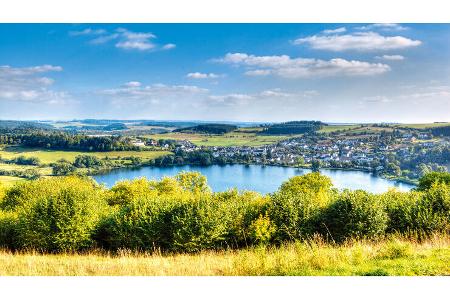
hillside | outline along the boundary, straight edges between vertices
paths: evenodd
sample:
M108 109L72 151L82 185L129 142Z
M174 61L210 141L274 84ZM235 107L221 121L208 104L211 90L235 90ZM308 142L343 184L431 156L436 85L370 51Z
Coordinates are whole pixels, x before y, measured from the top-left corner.
M174 132L196 133L213 134L223 134L228 133L237 129L238 128L236 125L220 124L203 124L195 126L189 127L174 130Z

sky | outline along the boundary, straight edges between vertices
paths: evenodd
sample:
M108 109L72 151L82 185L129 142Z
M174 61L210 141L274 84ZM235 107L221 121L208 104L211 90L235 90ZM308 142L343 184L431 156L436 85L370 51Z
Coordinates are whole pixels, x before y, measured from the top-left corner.
M60 120L89 118L106 119L190 120L223 121L274 122L297 120L317 120L343 123L366 122L397 122L414 123L450 121L450 24L385 24L0 24L0 119L31 120Z

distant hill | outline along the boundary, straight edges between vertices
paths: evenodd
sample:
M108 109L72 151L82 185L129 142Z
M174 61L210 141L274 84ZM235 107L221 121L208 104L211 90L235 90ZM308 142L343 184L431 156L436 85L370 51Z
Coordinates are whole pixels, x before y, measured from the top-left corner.
M270 125L261 132L261 134L269 134L273 135L288 134L300 134L313 132L319 130L323 128L323 127L328 125L319 121L292 121L290 122L281 123Z
M53 126L33 121L24 121L4 120L0 120L0 129L9 129L7 130L14 129L53 129Z
M196 133L217 134L223 134L236 130L238 127L235 125L221 124L200 124L202 125L198 125L190 127L182 128L174 130L174 132L190 132Z

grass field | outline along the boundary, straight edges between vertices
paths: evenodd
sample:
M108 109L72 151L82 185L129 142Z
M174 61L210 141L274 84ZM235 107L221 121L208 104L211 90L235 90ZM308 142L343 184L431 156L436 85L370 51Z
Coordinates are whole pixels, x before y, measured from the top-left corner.
M335 246L317 241L284 245L280 248L255 248L233 251L212 251L195 254L186 254L170 255L133 253L125 251L117 255L101 253L44 255L35 253L14 254L6 251L0 252L0 275L38 275L42 276L55 275L193 275L350 275L450 275L450 237L435 237L425 242L421 243L397 239L379 242L357 242L340 246Z
M324 133L329 133L341 130L346 130L353 129L361 126L359 125L330 125L326 126L322 126L324 127L318 131Z
M441 127L446 126L450 126L450 122L447 123L445 122L441 123L426 123L408 124L402 124L394 125L394 127L400 127L418 129L423 129Z
M279 135L281 136L269 135L258 135L255 133L250 132L250 133L239 130L222 135L211 135L192 133L185 133L173 132L165 134L160 134L148 135L146 136L157 140L161 139L188 140L199 146L258 146L275 143L293 136Z
M171 152L165 151L122 151L100 152L91 152L69 151L62 151L52 150L33 148L27 148L19 147L13 146L15 147L8 147L4 149L0 150L0 157L8 159L11 159L22 155L26 157L36 157L40 159L41 163L47 164L50 163L55 162L61 159L65 159L69 161L74 161L77 155L93 155L102 158L106 157L110 158L127 157L131 156L140 157L144 159L152 159L160 156L169 154Z
M17 177L11 176L0 176L0 184L2 184L7 187L9 187L13 185L17 182L20 181L25 180L25 179Z

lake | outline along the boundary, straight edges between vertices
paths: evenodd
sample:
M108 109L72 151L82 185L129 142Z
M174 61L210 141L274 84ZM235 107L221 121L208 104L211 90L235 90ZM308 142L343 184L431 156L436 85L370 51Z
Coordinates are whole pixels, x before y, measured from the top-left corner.
M206 176L213 191L223 191L235 187L240 190L253 190L262 193L269 193L277 190L281 183L293 176L307 174L312 170L289 167L250 165L242 165L236 164L221 166L217 165L207 166L192 166L154 167L145 167L130 169L117 169L105 174L97 175L93 176L97 182L102 183L109 187L113 186L117 181L142 177L146 177L150 179L159 179L165 176L173 176L182 171L197 171ZM394 187L402 191L408 191L415 186L408 184L389 180L375 176L370 173L361 171L331 170L322 169L320 174L330 177L335 187L342 189L361 189L376 193L381 193L386 191L390 188Z

